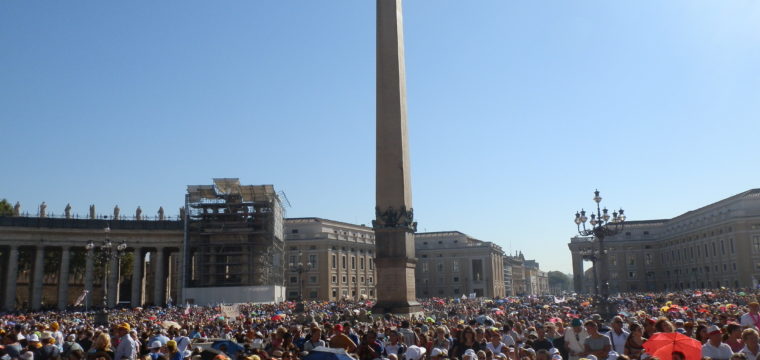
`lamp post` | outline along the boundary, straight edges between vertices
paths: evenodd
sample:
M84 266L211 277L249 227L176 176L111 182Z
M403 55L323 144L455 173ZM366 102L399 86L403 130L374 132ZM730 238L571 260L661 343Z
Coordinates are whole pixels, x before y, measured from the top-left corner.
M603 315L608 318L615 315L616 311L613 304L609 303L609 277L607 251L604 246L604 239L608 236L612 236L617 234L623 230L626 217L622 208L617 211L613 211L611 217L607 208L602 208L600 204L602 199L598 190L595 190L593 200L596 204L596 213L592 211L590 215L590 222L584 209L575 213L575 217L574 221L577 226L579 234L583 236L594 236L597 240L598 247L588 254L590 261L593 257L595 280L597 275L596 263L600 264L598 272L601 279L595 281L595 288L598 289L597 308ZM588 221L590 227L585 226Z
M297 279L298 291L297 303L296 306L295 311L299 313L304 312L303 295L303 287L302 274L309 271L313 268L313 264L309 262L304 264L301 260L303 254L300 250L298 253L297 263L290 263L289 268L291 272L296 272L298 275Z
M87 250L92 250L92 256L96 259L103 263L104 269L104 276L102 284L103 290L103 298L102 309L95 314L95 325L108 325L108 315L107 311L108 305L108 281L110 273L110 261L119 261L123 255L127 247L126 241L122 240L119 244L115 246L110 239L110 227L108 226L104 229L105 237L101 245L96 245L91 239L84 248Z

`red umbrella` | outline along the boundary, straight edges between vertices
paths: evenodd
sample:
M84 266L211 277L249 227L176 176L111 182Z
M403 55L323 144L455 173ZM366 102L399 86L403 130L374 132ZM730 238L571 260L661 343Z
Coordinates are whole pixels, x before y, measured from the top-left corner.
M702 356L702 344L697 340L676 332L672 333L657 333L644 343L643 346L647 353L662 360L672 360L672 353L678 351L684 354L686 360L700 360Z

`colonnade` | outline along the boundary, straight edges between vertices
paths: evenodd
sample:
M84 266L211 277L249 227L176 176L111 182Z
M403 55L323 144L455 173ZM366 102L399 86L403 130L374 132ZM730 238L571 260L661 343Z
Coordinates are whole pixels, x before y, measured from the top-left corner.
M87 295L81 305L89 307L102 305L102 298L94 298L96 282L95 249L86 250L82 245L29 245L22 242L0 248L3 254L0 271L4 273L1 280L4 284L1 288L4 294L1 300L4 310L10 311L18 309L19 265L21 249L33 251L33 262L31 266L31 273L27 280L30 290L28 307L35 311L43 308L43 300L45 265L45 256L47 251L60 252L60 264L57 276L57 302L45 303L45 307L56 306L59 310L73 305L76 298L70 299L70 288L72 257L72 252L79 251L86 253L83 280L77 284L87 291ZM129 301L132 307L141 306L146 303L157 305L164 305L173 293L175 302L180 301L181 292L180 279L178 272L181 256L180 248L174 247L150 246L152 247L130 247L125 252L134 254ZM107 297L106 303L110 307L115 307L124 296L119 296L122 279L118 260L110 260ZM101 280L100 287L105 283Z

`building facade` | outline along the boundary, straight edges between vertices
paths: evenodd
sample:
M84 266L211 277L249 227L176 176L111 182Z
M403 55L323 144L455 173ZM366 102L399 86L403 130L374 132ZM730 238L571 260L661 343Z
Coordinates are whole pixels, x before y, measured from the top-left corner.
M421 298L438 297L459 297L472 294L479 297L505 297L504 277L503 252L500 246L493 243L479 240L457 231L417 233L415 237L415 250L418 261L415 273L416 277L416 288L417 296Z
M760 280L760 189L752 189L670 219L626 222L625 228L619 234L605 239L605 247L608 251L610 290L614 292L671 290L692 288L741 287L756 287ZM572 258L575 291L582 292L595 287L588 283L588 277L584 275L582 250L599 247L595 240L583 237L573 237L569 244Z
M377 275L374 261L375 255L375 240L374 231L370 227L313 217L308 218L290 218L285 220L286 272L286 291L288 299L296 299L300 295L305 299L313 299L330 300L376 298L375 286ZM300 273L296 269L299 263L308 267Z
M279 197L272 185L241 185L238 178L216 178L213 185L189 185L186 197L187 222L183 252L187 257L184 261L186 270L184 293L186 301L199 304L217 303L221 301L234 303L251 301L260 302L284 301L283 275L284 271L283 211Z

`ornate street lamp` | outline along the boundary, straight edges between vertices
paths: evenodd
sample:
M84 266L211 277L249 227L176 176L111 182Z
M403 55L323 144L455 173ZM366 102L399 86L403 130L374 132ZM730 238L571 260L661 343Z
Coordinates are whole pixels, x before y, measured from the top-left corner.
M290 263L289 268L291 272L296 272L298 275L297 279L298 293L297 302L295 310L297 313L304 312L303 295L303 287L302 274L308 272L313 268L313 264L309 262L304 264L301 260L303 254L300 250L298 253L298 263Z
M103 290L103 296L102 309L95 314L95 325L108 325L108 315L107 310L108 306L108 281L110 273L110 265L111 261L115 261L119 262L127 248L127 243L123 240L115 247L109 237L110 233L110 228L108 225L104 230L105 234L105 238L100 246L96 245L91 239L85 247L89 254L92 249L91 253L93 257L103 263L104 269L104 276L102 284Z
M590 213L590 222L584 209L575 213L575 217L574 221L577 226L579 234L583 236L594 236L597 240L598 248L590 250L583 259L592 261L594 267L595 287L597 296L597 309L601 312L608 318L617 314L613 304L609 302L609 277L607 251L604 246L604 241L605 237L615 235L622 231L625 223L626 217L622 208L617 211L613 211L611 217L607 208L601 208L600 204L602 199L598 190L595 190L593 199L596 204L596 213ZM596 279L598 273L600 278L599 283ZM596 264L601 266L597 271ZM585 226L588 221L590 227Z

